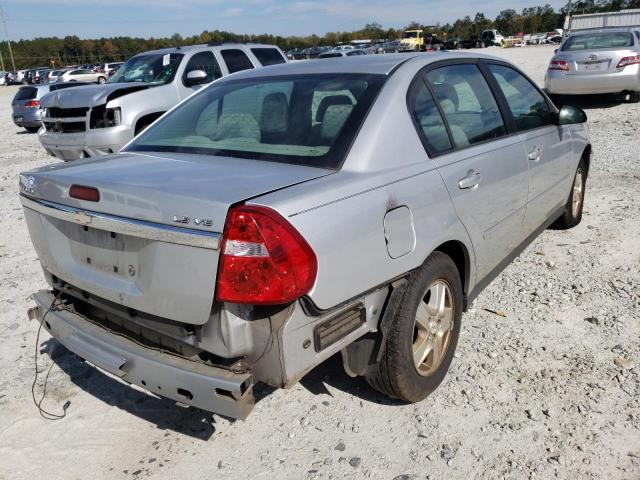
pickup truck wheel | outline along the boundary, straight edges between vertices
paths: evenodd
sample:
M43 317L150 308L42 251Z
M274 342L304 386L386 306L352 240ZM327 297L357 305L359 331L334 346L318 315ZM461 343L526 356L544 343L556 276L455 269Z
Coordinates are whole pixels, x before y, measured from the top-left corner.
M380 362L372 367L365 377L368 383L375 389L393 398L397 398L409 402L417 402L422 400L435 390L442 381L451 363L457 344L461 323L463 295L460 277L455 263L446 255L440 252L434 252L421 267L412 273L409 279L409 285L404 295L397 313L390 326L384 351Z
M562 215L552 224L552 228L557 229L568 229L576 226L581 222L583 209L587 172L585 162L581 159L575 174L568 200Z

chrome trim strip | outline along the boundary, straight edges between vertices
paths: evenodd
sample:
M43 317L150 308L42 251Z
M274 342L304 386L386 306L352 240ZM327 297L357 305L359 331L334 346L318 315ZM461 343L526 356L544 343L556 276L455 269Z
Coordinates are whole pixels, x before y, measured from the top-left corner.
M32 199L20 194L21 203L24 207L47 216L74 223L83 225L102 230L153 240L215 250L219 249L221 233L209 232L172 226L158 223L107 214L68 206L39 199Z

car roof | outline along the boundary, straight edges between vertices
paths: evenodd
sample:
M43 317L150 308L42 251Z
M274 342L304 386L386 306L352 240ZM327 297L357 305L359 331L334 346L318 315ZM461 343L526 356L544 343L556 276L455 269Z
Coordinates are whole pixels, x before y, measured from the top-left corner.
M213 42L209 44L201 44L168 48L146 51L135 55L157 54L176 53L186 52L194 50L198 50L216 48L225 47L223 48L233 47L238 48L242 47L253 48L277 48L277 46L272 44L254 43Z
M293 62L260 68L260 71L247 70L233 74L230 78L235 79L249 77L263 76L311 74L331 73L376 74L388 75L395 69L406 62L420 61L425 65L442 60L466 58L484 58L504 61L497 57L476 53L440 51L431 53L406 53L375 55L360 55L356 56L325 59L321 62L312 60Z

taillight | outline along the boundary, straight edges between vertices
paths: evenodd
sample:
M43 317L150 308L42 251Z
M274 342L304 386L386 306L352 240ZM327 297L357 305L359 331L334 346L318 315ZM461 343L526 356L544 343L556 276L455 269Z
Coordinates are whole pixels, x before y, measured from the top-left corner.
M550 70L570 71L569 70L569 65L567 61L563 60L551 60L550 64L548 68Z
M69 190L69 197L88 201L97 202L100 200L100 194L97 188L73 184Z
M266 207L241 205L230 209L225 223L217 278L216 299L221 302L270 305L287 304L308 293L315 281L317 270L317 260L314 252L297 230L276 212Z
M640 55L635 55L637 56L631 56L623 57L619 62L617 65L617 68L623 68L627 66L636 64L640 64Z
M36 108L34 107L39 107L40 104L38 100L31 100L26 102L25 102L24 106L27 107Z

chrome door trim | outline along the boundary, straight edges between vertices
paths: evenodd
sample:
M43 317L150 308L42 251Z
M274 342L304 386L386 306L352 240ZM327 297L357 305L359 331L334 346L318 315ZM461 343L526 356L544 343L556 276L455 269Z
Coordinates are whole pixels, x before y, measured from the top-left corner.
M220 233L178 227L147 221L112 215L78 208L38 199L29 198L23 195L19 195L23 207L50 217L106 231L152 240L215 250L219 250L220 240Z

